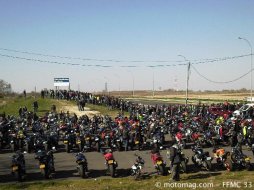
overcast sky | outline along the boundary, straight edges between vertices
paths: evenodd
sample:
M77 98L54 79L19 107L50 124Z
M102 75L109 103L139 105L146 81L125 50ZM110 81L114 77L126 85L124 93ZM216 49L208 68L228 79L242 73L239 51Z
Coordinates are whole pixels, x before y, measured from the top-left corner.
M41 1L29 0L24 1L16 0L8 1L0 0L0 78L12 84L13 90L17 92L34 90L35 86L39 91L43 88L53 88L53 77L69 77L72 89L92 92L103 90L107 81L109 90L132 90L134 81L135 90L140 89L149 90L153 89L153 80L155 89L186 89L186 80L187 66L182 55L194 65L196 71L191 67L189 88L193 90L212 90L250 88L251 74L246 74L251 68L251 56L237 57L250 54L250 47L246 41L237 39L240 35L254 45L254 0L248 0L148 0L45 0ZM65 57L69 59L21 53L3 50L5 49L14 50ZM206 59L222 58L235 58L210 62ZM210 81L220 82L235 81L227 83L215 83ZM245 74L241 79L233 81ZM70 58L84 58L84 60ZM199 75L205 76L209 81ZM27 60L21 58L33 59Z

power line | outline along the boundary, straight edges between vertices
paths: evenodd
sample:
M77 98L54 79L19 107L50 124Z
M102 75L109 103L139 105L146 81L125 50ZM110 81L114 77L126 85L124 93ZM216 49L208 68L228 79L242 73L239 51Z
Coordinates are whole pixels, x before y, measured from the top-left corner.
M152 63L156 62L159 63L176 62L183 62L185 61L171 60L152 60L148 61L142 60L126 60L108 59L103 59L87 58L77 57L65 56L53 55L47 54L37 53L26 51L22 51L11 49L4 48L0 48L0 50L11 52L26 54L33 55L41 56L46 57L58 58L74 60L89 61L107 62L115 62L119 63L122 62L139 63Z
M203 75L191 64L191 66L198 75L208 81L213 83L222 84L231 83L239 80L249 74L252 70L251 70L244 74L239 77L236 78L232 80L226 81L216 81L209 79Z
M176 63L184 63L181 65L186 65L188 64L183 64L187 61L181 60L127 60L109 59L105 59L85 58L79 57L63 56L55 55L39 53L31 52L27 51L23 51L12 49L4 48L0 48L0 50L10 52L20 53L24 54L40 56L46 57L59 58L73 60L90 61L107 62L126 63L167 63L171 62ZM243 57L249 56L252 54L245 54L247 55L234 56L230 57L216 58L210 58L195 60L188 60L193 64L197 64L213 62L222 61L230 59L242 58ZM156 67L171 66L175 66L173 65L151 65L147 67ZM127 66L120 66L123 67L137 67L134 65L129 65Z
M80 66L87 67L100 67L104 68L117 67L129 68L142 67L148 67L153 68L166 67L183 66L189 64L184 61L185 63L170 64L166 64L148 65L110 65L92 64L83 64L66 62L52 61L45 60L39 59L29 58L25 57L15 56L4 54L0 54L0 56L14 59L18 59L22 60L38 62L44 63L48 63L64 65ZM229 57L219 58L217 59L205 61L195 62L191 64L197 64L210 63L214 62L223 61L231 59L235 59L249 56L252 54L248 54L246 55L235 56ZM181 61L176 61L179 62Z

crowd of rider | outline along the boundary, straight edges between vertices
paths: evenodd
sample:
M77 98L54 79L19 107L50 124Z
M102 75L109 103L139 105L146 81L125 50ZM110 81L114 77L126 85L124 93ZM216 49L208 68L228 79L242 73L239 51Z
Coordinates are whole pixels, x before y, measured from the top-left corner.
M69 101L76 101L81 112L86 103L106 106L110 109L118 109L120 114L114 118L104 115L100 115L90 118L85 115L78 117L67 112L63 112L57 113L55 107L50 112L39 118L35 113L28 111L25 107L19 109L19 117L2 114L0 118L0 148L5 148L9 146L14 151L24 148L29 152L33 151L37 152L43 148L48 150L53 148L58 148L60 140L67 143L65 147L68 153L72 148L77 148L81 151L84 150L91 151L95 150L99 151L103 150L103 147L120 150L146 149L155 150L154 154L158 153L158 150L168 147L165 140L165 134L170 134L172 139L179 145L184 148L187 143L193 143L200 146L216 147L221 146L228 145L241 148L244 144L254 152L253 146L254 142L253 123L253 115L234 117L230 114L225 114L221 115L210 112L209 107L215 106L231 112L239 108L242 104L231 104L227 102L214 105L206 105L202 104L192 105L177 105L173 104L165 105L145 105L132 102L116 97L104 95L97 95L75 91L57 90L59 91L50 90L41 92L42 97L61 99ZM159 157L152 157L154 165ZM23 141L16 140L20 138L27 139ZM173 159L171 155L172 166L173 168ZM72 143L69 148L70 141Z

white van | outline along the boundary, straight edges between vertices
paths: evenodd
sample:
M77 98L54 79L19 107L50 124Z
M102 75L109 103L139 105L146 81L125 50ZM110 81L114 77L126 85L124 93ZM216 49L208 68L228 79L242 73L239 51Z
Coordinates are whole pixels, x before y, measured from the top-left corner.
M252 106L254 109L254 103L249 103L244 105L240 108L238 109L240 110L236 110L233 112L233 116L235 117L244 114L242 113L246 113Z

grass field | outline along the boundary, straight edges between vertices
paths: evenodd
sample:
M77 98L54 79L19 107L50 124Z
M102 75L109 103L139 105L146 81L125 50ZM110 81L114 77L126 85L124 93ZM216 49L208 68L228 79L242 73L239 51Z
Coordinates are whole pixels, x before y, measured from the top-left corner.
M170 176L155 176L137 181L136 181L130 177L122 178L108 179L90 179L68 180L52 180L37 182L25 183L1 184L0 186L1 190L25 189L30 190L36 189L57 190L67 190L71 189L84 190L92 190L90 189L99 190L133 190L137 189L142 190L169 189L180 189L184 190L189 189L210 189L214 190L223 189L228 189L232 190L237 189L254 189L254 181L253 172L245 171L239 171L237 172L220 172L206 173L208 172L189 174L181 174L181 180L176 184L169 181Z
M24 97L8 97L1 99L0 100L0 113L6 112L6 115L11 115L18 116L18 111L20 107L22 107L26 106L28 109L28 111L33 111L33 103L36 99L38 102L39 108L37 114L40 116L44 115L45 113L50 111L52 105L56 105L57 111L61 110L63 106L76 106L76 103L73 101L60 100L52 99L44 98L46 99L38 98L34 99L36 98L30 96L25 99ZM106 114L112 117L115 117L119 112L119 110L110 110L106 107L104 106L100 106L91 104L87 104L86 107L90 108L92 110L100 112L102 114L106 115Z
M136 181L129 177L112 179L91 179L69 180L59 180L61 179L53 180L48 180L37 182L16 183L4 184L0 184L0 190L23 189L43 189L54 190L81 189L88 190L92 189L97 190L108 190L112 189L117 190L124 190L139 189L143 190L164 189L194 189L195 185L197 186L201 183L212 183L213 187L199 188L195 189L230 189L231 190L240 188L230 186L230 188L223 187L223 182L232 182L233 186L238 183L242 188L239 189L254 189L254 171L219 172L218 172L211 172L213 173L203 172L186 174L182 174L180 184L184 183L189 184L189 187L175 188L169 188L173 184L165 184L169 181L170 176L163 177L161 176L155 176L151 177L138 181ZM28 97L25 99L21 97L14 97L8 98L0 99L0 113L4 112L11 115L18 115L18 111L17 111L19 107L27 106L28 110L32 110L32 104L35 99L32 97ZM39 115L43 115L45 112L49 111L51 106L55 104L58 110L61 110L61 106L65 105L75 105L75 102L71 102L63 100L42 99L38 97L39 109ZM108 115L115 116L118 112L117 110L109 111L106 107L93 105L88 104L87 106L92 109ZM160 187L156 187L156 185L161 185Z

